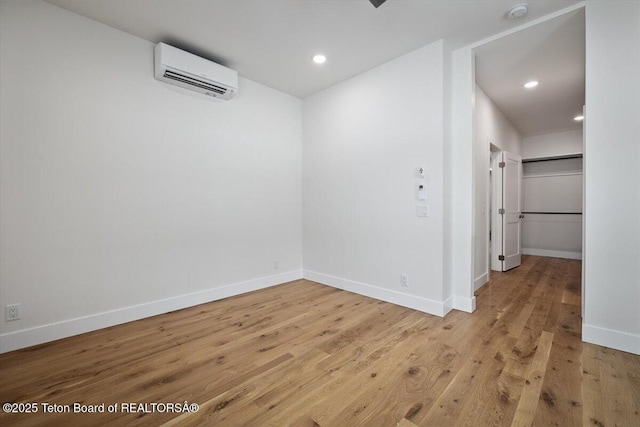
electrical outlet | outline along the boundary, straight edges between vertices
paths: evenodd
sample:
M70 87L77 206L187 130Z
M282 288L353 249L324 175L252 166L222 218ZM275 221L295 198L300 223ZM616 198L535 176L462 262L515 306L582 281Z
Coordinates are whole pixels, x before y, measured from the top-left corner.
M408 274L401 274L401 286L408 287L409 283L409 281Z
M13 304L5 306L6 321L12 321L19 320L20 318L20 305L18 302L17 304Z
M279 269L279 259L274 259L273 262L273 268L275 269Z

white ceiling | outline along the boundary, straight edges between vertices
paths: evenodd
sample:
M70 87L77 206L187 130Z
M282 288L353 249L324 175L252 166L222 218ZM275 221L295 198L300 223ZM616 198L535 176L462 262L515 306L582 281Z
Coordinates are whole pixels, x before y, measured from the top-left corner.
M579 0L529 0L529 14L518 20L506 20L505 13L520 0L389 0L376 10L367 0L92 0L46 0L51 3L153 42L166 42L235 69L244 77L302 98L434 41L445 37L453 48L466 45L577 3ZM329 60L322 66L315 65L310 58L317 52L323 52Z
M582 124L572 119L581 112L585 99L585 36L584 9L579 9L574 12L569 13L476 48L476 82L523 136L562 130L581 128ZM524 89L522 84L531 80L537 80L541 83L534 89Z

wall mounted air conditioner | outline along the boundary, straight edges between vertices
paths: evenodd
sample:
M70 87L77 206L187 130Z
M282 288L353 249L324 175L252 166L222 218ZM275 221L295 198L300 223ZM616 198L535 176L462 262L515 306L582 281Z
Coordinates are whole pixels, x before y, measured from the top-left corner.
M210 96L226 100L230 99L236 94L238 86L238 79L237 72L228 68L195 55L163 43L158 43L155 47L155 79L162 81Z

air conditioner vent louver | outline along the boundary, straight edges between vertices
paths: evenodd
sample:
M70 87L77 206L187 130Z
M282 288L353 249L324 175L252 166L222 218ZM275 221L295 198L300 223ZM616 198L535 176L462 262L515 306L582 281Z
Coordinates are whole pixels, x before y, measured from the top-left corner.
M188 84L203 88L219 94L224 94L228 91L226 89L209 83L204 81L200 80L181 74L176 73L171 71L165 71L164 76L166 78L182 82Z
M237 93L238 81L237 72L216 63L163 43L158 43L155 48L155 62L154 73L155 79L174 85L220 99L229 100Z

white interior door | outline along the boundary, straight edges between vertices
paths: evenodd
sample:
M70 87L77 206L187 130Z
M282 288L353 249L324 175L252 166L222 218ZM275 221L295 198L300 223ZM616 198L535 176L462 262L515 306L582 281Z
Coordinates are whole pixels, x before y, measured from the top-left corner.
M522 157L509 152L504 151L502 154L502 161L499 165L502 177L502 205L499 213L502 218L502 250L501 254L497 254L502 264L502 271L506 271L521 265L521 237L522 199L521 195L522 183Z
M502 200L502 170L499 165L503 162L502 151L491 156L491 182L490 220L491 224L490 229L490 239L491 243L490 256L490 269L494 271L502 271L502 262L499 257L502 253L502 245L503 241L502 236L502 216L499 212L503 205Z

